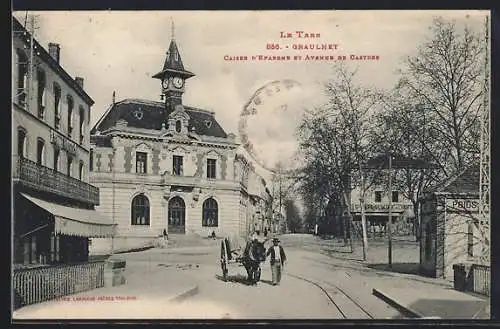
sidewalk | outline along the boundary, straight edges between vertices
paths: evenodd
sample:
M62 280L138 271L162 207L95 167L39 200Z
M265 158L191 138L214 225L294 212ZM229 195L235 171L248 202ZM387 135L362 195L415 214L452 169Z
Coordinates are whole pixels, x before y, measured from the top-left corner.
M408 318L437 317L445 319L489 319L489 298L455 291L452 283L444 280L422 277L417 275L386 271L381 268L372 268L366 264L332 258L325 255L315 254L307 252L300 252L302 261L297 261L294 267L291 263L290 270L315 279L326 288L330 285L334 285L340 287L366 308L374 318ZM390 310L388 306L394 310L399 310L398 314Z
M199 289L195 274L188 272L199 270L195 268L184 268L157 266L151 269L146 267L141 262L127 261L126 276L126 284L114 287L101 288L64 297L58 300L54 300L24 307L13 312L13 320L30 319L123 319L170 318L175 317L175 309L179 308L176 304L198 293Z
M403 287L384 285L380 284L377 288L373 288L373 294L397 309L410 318L430 318L453 319L490 319L489 301L485 298L477 297L448 288L426 286L422 286L418 288L412 287Z

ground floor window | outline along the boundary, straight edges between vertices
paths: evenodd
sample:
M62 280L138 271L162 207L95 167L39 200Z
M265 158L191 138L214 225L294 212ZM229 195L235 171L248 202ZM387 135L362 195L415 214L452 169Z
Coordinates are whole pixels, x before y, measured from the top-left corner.
M208 198L210 199L205 200L203 204L202 212L203 212L202 222L202 226L207 227L217 227L218 225L218 206L217 201L212 198Z

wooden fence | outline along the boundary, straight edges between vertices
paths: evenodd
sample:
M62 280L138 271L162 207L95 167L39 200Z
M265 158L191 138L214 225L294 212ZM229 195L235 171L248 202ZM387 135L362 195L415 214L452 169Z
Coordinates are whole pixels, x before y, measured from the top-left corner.
M488 296L490 296L491 279L490 272L490 266L483 265L477 264L473 264L471 268L473 281L473 292Z

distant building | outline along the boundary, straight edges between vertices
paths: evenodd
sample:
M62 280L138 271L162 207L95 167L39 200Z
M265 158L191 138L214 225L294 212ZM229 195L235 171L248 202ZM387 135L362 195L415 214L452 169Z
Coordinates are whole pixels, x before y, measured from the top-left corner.
M83 78L77 77L73 79L60 65L60 48L58 44L50 43L47 51L36 41L20 22L13 17L12 70L12 152L14 265L46 265L88 261L88 238L113 236L113 225L95 211L94 207L99 204L99 189L89 184L89 156L90 142L89 123L91 106L95 103L84 90Z
M481 233L483 225L479 217L479 166L475 165L468 168L433 190L425 193L421 201L421 228L420 251L420 265L422 272L435 277L453 280L453 265L459 263L478 263L482 249L489 237Z
M390 198L392 198L392 213L393 233L398 234L412 234L413 222L415 215L413 209L413 204L410 199L405 198L404 194L395 190L389 195L387 191L382 187L372 187L365 192L364 211L366 218L368 232L376 234L378 230L386 231L386 227L389 217L389 212ZM354 225L361 226L361 215L360 188L358 187L351 192L351 209Z
M196 75L185 69L175 40L171 40L162 71L153 76L161 85L163 102L134 99L129 99L113 102L91 131L92 156L91 169L91 182L100 188L101 194L99 210L119 226L117 236L112 240L93 240L93 252L99 253L123 250L150 245L165 230L170 234L191 234L205 237L214 232L218 236L240 235L245 236L267 206L269 196L263 180L257 177L249 160L241 152L233 134L226 133L217 120L214 112L199 108L184 105L182 99L188 79Z

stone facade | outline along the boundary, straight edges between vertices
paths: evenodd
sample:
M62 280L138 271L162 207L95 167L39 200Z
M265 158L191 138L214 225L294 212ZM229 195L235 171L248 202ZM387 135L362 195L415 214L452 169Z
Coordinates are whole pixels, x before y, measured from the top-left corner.
M13 17L12 58L12 131L11 135L13 192L13 238L14 256L13 263L26 265L41 264L47 265L85 261L88 255L87 245L89 236L102 236L91 232L94 225L77 220L77 213L97 214L93 210L99 199L97 189L89 185L90 119L90 110L94 102L83 88L83 79L79 77L72 78L60 65L60 48L58 44L50 43L47 50L34 38L17 19ZM55 216L54 211L58 207L66 207L65 227L57 225L60 217Z
M91 131L92 163L91 182L100 188L100 205L98 210L118 225L117 235L113 240L93 239L90 252L97 253L106 253L150 246L165 230L169 234L182 234L206 237L214 233L218 236L248 235L259 215L266 213L271 204L271 197L265 181L257 174L248 158L242 153L234 135L226 133L216 120L214 112L183 105L181 96L185 89L183 81L195 75L184 69L175 41L172 40L163 70L154 76L162 80L165 102L131 99L114 102Z

